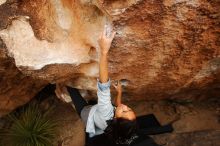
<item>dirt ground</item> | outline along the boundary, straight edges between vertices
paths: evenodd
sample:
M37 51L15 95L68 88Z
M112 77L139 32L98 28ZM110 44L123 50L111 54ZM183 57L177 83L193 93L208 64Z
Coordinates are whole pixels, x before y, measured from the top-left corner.
M173 124L174 128L174 132L172 133L157 135L152 136L158 144L166 146L220 146L220 111L219 100L215 100L211 100L196 102L189 102L167 101L143 101L128 103L134 110L137 114L137 116L154 113L153 114L157 117L161 124L165 124L176 119L178 120ZM76 113L73 108L69 105L61 102L57 102L57 107L54 116L60 119L61 121L59 136L57 144L59 146L67 146L84 146L84 126Z
M210 100L195 102L185 102L165 100L161 101L142 101L127 103L130 107L132 107L138 116L153 113L157 118L162 125L170 122L174 120L178 120L173 124L174 132L165 134L157 135L152 136L155 141L159 144L165 146L220 146L220 103L219 99L208 99ZM57 140L53 142L55 146L83 146L84 144L85 136L84 131L85 127L76 113L74 109L70 104L64 103L60 101L55 97L51 95L51 97L43 101L42 106L46 108L53 105L55 110L51 116L53 118L57 119L59 122ZM0 120L0 129L3 125L3 120Z

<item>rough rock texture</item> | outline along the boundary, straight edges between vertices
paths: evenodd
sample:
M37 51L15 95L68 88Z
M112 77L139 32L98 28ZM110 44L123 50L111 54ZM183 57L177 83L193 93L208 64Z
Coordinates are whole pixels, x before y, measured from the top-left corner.
M204 130L206 131L192 132L178 134L174 133L175 134L168 134L156 136L154 136L154 140L159 144L165 146L218 146L220 143L220 132L216 130Z
M97 40L104 27L104 24L112 24L117 33L112 46L109 57L110 62L109 69L112 80L122 79L126 100L160 99L167 98L192 99L200 99L214 97L219 97L220 89L220 0L99 0L8 0L5 2L4 0L0 2L0 34L1 42L6 45L1 47L1 64L0 69L5 80L1 80L0 85L1 90L0 99L1 114L26 102L31 98L45 85L50 82L51 83L67 81L69 85L85 90L84 91L86 97L95 95L96 83L96 79L98 75L98 55L99 49L97 44ZM8 66L2 63L8 60ZM14 80L18 82L15 89ZM22 93L17 89L22 87ZM10 90L5 90L7 85ZM5 101L13 103L9 105Z
M23 104L28 102L39 90L43 88L46 82L37 80L29 76L26 76L19 71L15 65L13 59L6 55L7 53L5 49L5 45L3 43L1 39L0 40L0 117L3 115L8 113L13 110L17 107L23 105Z

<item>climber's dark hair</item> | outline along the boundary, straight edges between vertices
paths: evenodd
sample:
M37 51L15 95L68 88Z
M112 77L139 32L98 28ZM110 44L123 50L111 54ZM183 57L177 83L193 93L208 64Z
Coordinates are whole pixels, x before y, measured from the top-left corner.
M136 120L137 119L133 120L129 120L121 118L115 118L112 120L107 121L108 126L107 127L105 130L105 133L108 138L118 144L125 144L127 140L128 141L132 141L132 140L137 133L138 128Z

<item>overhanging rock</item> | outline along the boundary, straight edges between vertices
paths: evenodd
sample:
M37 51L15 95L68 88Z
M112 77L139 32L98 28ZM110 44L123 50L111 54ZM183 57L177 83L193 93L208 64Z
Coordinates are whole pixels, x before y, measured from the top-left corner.
M219 97L220 71L220 1L192 0L183 0L179 1L173 0L155 0L151 1L139 0L51 0L48 1L44 0L9 0L7 1L0 1L0 36L2 40L1 58L2 62L9 60L8 64L1 64L1 76L4 76L4 80L0 80L1 89L0 94L1 106L1 110L10 109L9 111L20 105L29 101L24 99L31 99L42 87L48 83L52 83L68 81L69 85L82 89L87 93L87 98L90 95L94 96L96 88L96 79L98 76L98 54L99 50L97 41L106 23L111 23L117 32L110 51L109 58L109 71L112 80L122 79L124 86L124 100L142 100L171 98L190 99L195 99L215 97ZM20 84L15 89L13 80L21 81L23 78L27 78L30 82L20 82L23 86L22 97L17 91ZM34 83L34 93L28 92ZM5 101L13 103L8 106ZM19 76L11 72L19 72ZM9 69L10 64L13 68ZM17 103L18 100L23 102Z

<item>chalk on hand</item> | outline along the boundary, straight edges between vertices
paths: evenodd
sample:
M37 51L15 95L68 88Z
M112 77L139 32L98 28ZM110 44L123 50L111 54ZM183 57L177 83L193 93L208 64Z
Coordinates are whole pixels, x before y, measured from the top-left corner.
M110 37L113 29L111 23L107 21L106 20L105 29L106 35L105 33L106 37Z

